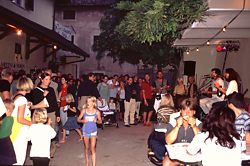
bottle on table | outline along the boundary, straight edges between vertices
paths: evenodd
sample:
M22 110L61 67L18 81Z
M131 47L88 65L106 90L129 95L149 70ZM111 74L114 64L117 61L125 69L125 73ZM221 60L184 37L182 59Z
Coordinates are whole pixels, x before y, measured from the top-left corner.
M240 135L241 143L241 151L244 152L246 151L246 134L244 128L242 128L241 131Z

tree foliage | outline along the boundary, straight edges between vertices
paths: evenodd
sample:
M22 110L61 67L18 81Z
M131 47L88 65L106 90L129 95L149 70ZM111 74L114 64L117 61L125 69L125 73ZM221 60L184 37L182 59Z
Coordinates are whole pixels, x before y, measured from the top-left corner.
M134 64L138 64L141 59L144 64L162 65L164 66L170 63L174 63L180 59L181 54L181 50L172 47L174 40L181 36L181 32L195 21L202 20L202 18L205 14L207 7L203 0L129 0L124 1L120 1L117 5L106 12L100 22L100 26L101 32L94 42L93 50L98 52L97 59L98 59L106 55L113 57L114 61L119 60L120 63L127 62Z

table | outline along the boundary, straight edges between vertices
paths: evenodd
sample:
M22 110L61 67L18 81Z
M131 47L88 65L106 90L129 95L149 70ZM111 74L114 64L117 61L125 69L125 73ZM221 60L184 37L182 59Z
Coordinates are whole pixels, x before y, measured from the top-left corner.
M246 160L250 160L250 143L247 143L246 147L246 151L244 152L242 152L241 158L243 161Z
M197 163L202 161L202 158L201 153L198 153L195 155L188 154L186 148L187 150L187 148L190 143L175 143L177 144L167 145L166 146L170 159L175 160L177 160L186 164L188 164Z
M167 150L169 154L170 159L175 160L177 160L186 164L198 163L202 161L202 157L200 152L195 155L192 155L188 154L186 150L188 146L191 143L175 143L177 144L167 145L166 146ZM245 163L244 166L246 163L250 163L250 143L247 143L247 148L245 152L242 152L241 159L243 160L241 161Z

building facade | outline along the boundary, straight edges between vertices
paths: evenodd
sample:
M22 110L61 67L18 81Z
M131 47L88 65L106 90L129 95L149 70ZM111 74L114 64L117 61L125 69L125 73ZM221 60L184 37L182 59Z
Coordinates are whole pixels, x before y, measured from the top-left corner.
M56 53L60 50L64 50L72 52L84 58L88 56L87 53L82 50L60 35L54 31L54 0L5 0L0 2L0 13L1 17L0 24L0 49L1 55L0 66L1 68L10 67L16 71L22 69L29 73L31 70L39 68L48 68L49 63L53 66L61 65L54 63L56 58Z
M73 41L74 43L87 52L90 56L90 58L87 58L86 61L73 64L66 66L65 67L66 72L69 71L75 70L77 67L80 75L90 72L104 73L110 76L114 74L130 74L132 75L137 73L137 66L126 63L120 65L118 62L113 63L113 59L109 57L105 57L100 60L96 60L96 55L97 53L92 50L92 46L94 41L94 37L100 34L99 23L104 13L110 6L116 2L116 0L71 0L70 3L59 3L56 5L55 16L55 20L64 26L68 27L70 26L74 28L75 34Z

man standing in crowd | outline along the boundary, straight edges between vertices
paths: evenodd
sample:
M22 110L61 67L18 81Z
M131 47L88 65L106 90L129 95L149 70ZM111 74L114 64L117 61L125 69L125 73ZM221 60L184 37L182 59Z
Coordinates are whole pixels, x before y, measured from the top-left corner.
M10 92L11 84L13 80L13 73L11 69L7 68L3 69L1 73L0 86L0 97L3 99L1 100L10 99L11 95Z
M94 73L89 73L88 75L88 79L83 81L80 85L78 91L78 109L81 110L83 106L86 102L87 97L90 96L94 96L100 100L102 103L102 100L99 93L95 83L94 80L95 82L95 77Z
M126 85L125 86L125 103L124 101L125 108L124 119L124 123L125 127L130 127L130 125L135 125L135 117L136 105L136 101L137 91L133 83L133 78L131 77L129 77ZM129 121L130 119L130 123Z
M155 89L154 88L155 93L158 93L163 94L167 93L168 88L167 84L167 80L163 78L165 77L162 76L164 76L162 71L158 70L157 73L157 79L155 80L153 85Z

